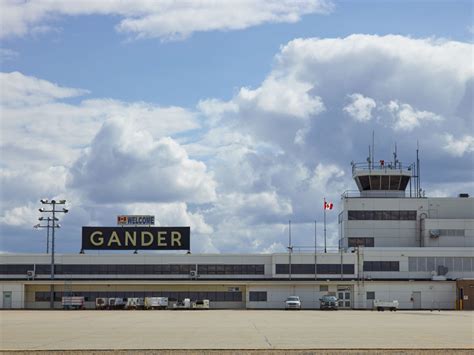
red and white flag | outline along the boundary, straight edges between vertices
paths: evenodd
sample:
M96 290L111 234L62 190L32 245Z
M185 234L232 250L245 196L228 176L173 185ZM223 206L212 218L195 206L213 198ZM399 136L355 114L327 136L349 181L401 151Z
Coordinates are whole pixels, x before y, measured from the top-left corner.
M333 208L333 203L331 202L324 201L324 210L332 210Z

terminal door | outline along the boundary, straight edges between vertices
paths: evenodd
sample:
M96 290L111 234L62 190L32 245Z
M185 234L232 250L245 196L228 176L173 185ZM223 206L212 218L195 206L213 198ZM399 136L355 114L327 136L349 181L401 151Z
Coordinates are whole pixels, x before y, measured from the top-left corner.
M352 299L351 294L352 296L351 286L338 286L337 293L338 303L338 307L344 309L348 309L352 308L352 304L351 299Z

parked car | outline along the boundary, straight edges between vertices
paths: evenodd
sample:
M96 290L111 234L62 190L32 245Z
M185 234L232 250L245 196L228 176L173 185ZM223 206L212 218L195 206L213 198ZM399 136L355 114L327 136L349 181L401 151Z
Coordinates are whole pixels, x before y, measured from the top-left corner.
M301 308L301 302L299 297L297 296L290 296L286 299L285 304L285 309L296 309L300 310Z
M337 297L328 295L326 295L319 299L320 303L320 309L322 310L326 309L333 310L337 310L338 308L338 301Z

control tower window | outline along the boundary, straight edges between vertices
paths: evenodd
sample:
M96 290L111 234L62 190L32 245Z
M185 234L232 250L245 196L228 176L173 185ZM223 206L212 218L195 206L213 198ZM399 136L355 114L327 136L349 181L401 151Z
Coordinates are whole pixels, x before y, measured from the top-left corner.
M389 188L389 176L381 176L381 190L388 190Z
M401 211L379 210L375 211L371 210L360 211L354 210L348 210L348 220L416 220L417 212L415 211Z
M380 185L381 180L381 176L375 175L377 176L370 176L370 180L371 190L381 190Z
M395 175L390 177L390 190L399 190L400 183L401 177L402 176Z
M374 238L365 238L367 237L359 238L353 238L349 237L348 240L348 247L355 247L359 246L370 247L374 247Z

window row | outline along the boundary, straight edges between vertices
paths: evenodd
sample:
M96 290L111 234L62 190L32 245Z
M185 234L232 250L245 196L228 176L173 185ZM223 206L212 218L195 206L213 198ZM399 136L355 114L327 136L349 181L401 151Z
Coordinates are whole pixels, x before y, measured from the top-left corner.
M363 267L364 271L383 272L398 272L399 270L399 261L364 261Z
M465 230L463 229L434 229L429 231L431 235L446 236L459 236L464 237L465 235Z
M348 219L351 220L416 220L417 212L415 211L401 211L379 210L381 211L369 210L363 211L349 210L348 213Z
M267 300L267 292L265 291L250 291L249 294L249 301L254 302L266 302Z
M264 275L264 264L241 264L223 264L219 265L207 264L198 265L198 273L202 275L256 275Z
M410 178L409 176L391 175L366 175L364 176L359 176L359 181L361 186L363 190L398 190L403 191L405 190Z
M370 247L374 247L374 238L370 237L363 237L359 238L349 237L348 240L348 247L355 247L359 246Z
M317 274L341 274L341 264L317 264L317 268L316 270ZM315 274L315 264L291 264L291 274ZM289 274L289 264L276 264L276 274ZM343 264L343 274L354 274L354 264Z
M242 292L210 291L199 292L187 291L182 291L178 292L174 291L99 291L93 292L70 292L66 293L62 292L54 292L54 300L58 302L62 301L62 296L83 296L87 302L95 302L96 298L129 298L136 297L140 298L151 297L168 297L169 301L173 301L182 300L186 298L193 300L197 300L208 299L213 302L242 302ZM35 302L50 302L50 291L45 292L35 292Z
M149 275L164 274L189 275L191 271L196 269L196 264L171 264L155 265L133 264L98 264L94 265L80 264L57 264L55 267L55 274L80 275L88 275L92 274L103 275ZM217 265L198 265L198 273L203 275L210 274L221 275L228 274L233 275L237 274L246 275L264 275L264 264L254 265L231 265L219 264ZM40 275L45 274L50 274L50 265L42 264L38 264L35 266L31 264L0 264L0 274L21 275L26 275L28 270L35 270L36 274Z
M447 271L462 272L470 272L474 271L474 257L408 257L409 269L410 272L425 272L438 271L440 266L447 268Z

